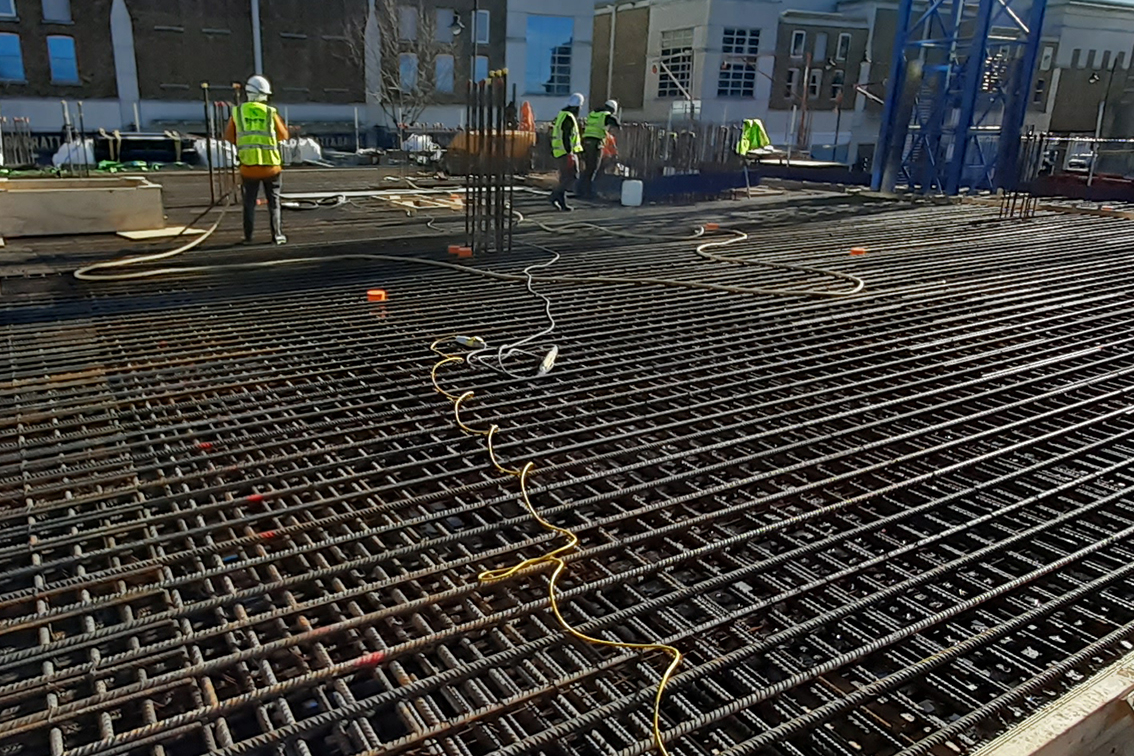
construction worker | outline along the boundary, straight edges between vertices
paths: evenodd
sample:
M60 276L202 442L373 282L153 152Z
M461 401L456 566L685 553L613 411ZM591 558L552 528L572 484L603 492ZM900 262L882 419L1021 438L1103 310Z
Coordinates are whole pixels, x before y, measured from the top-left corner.
M608 136L608 128L619 128L620 124L615 114L619 108L616 100L607 100L601 108L590 112L584 125L582 143L582 170L576 194L578 198L589 198L593 196L593 182L600 175L603 162L603 148Z
M289 138L288 131L277 110L266 103L272 91L269 82L264 76L254 75L248 79L245 89L248 100L234 110L226 129L226 140L236 145L243 185L243 228L245 245L252 242L255 211L261 184L268 204L270 228L275 244L282 245L288 241L282 233L279 190L282 159L279 143Z
M584 96L578 92L570 96L567 103L556 116L551 128L551 142L552 154L558 166L558 187L551 193L550 201L560 211L571 211L566 202L566 191L578 176L578 154L583 150L578 119L578 115L584 103Z

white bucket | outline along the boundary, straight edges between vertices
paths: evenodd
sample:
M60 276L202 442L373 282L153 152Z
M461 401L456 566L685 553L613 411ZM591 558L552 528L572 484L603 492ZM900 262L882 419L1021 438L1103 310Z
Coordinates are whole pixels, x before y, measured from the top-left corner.
M621 188L621 205L629 207L636 207L641 205L643 200L643 182L639 180L623 180Z

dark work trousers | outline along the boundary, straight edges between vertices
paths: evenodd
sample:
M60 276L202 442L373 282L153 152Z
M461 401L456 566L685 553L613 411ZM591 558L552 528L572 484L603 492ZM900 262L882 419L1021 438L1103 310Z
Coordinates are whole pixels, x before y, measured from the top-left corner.
M602 142L594 138L583 138L582 143L583 148L582 157L582 167L576 194L580 198L590 198L594 196L593 183L599 176L602 166Z
M281 181L281 175L266 179L257 179L243 178L243 224L244 236L245 240L251 240L253 234L256 205L260 186L263 185L268 207L270 227L273 239L281 236L281 214L279 190Z
M550 199L554 204L566 205L566 192L570 190L577 177L578 167L576 160L572 160L570 154L556 159L558 170L558 186L552 191Z

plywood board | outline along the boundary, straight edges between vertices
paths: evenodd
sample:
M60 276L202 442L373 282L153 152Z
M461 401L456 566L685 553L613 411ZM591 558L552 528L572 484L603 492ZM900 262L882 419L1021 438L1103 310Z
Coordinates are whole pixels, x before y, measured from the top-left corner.
M173 237L178 236L186 236L199 235L205 233L205 229L193 228L188 228L184 226L168 226L168 227L149 230L133 231L119 231L118 235L131 240L144 240Z
M1124 657L1019 724L999 738L977 752L977 756L1094 756L1098 754L1129 756L1134 753L1134 716L1128 698L1134 691L1134 652Z
M11 180L0 183L0 233L8 237L120 232L162 228L165 222L162 200L161 187L142 179L114 178L93 178L78 180Z

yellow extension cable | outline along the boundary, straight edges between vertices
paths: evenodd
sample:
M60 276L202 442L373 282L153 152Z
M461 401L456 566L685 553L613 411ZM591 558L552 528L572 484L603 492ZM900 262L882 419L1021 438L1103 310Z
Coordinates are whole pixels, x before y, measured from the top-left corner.
M463 422L460 415L462 405L475 394L472 390L455 395L441 387L438 381L438 371L443 365L466 363L465 358L458 354L448 354L439 348L441 344L455 340L455 336L440 337L432 343L431 350L442 357L431 369L431 379L435 390L453 403L455 423L464 432L485 437L488 455L492 465L498 472L518 478L521 499L525 508L541 526L566 538L566 543L538 557L530 558L511 566L482 572L477 578L483 583L508 579L527 569L549 564L555 565L549 583L549 601L556 619L567 634L588 643L616 648L665 651L672 659L659 681L654 701L652 724L654 742L662 756L670 756L663 739L660 727L660 707L665 687L684 657L676 647L660 643L638 643L609 641L589 636L573 627L560 612L557 596L557 583L568 566L563 557L574 552L579 542L578 536L570 530L557 526L543 518L534 507L529 497L527 482L535 467L534 462L528 461L518 470L505 467L496 456L493 439L500 429L498 425L492 424L486 429L473 428Z

